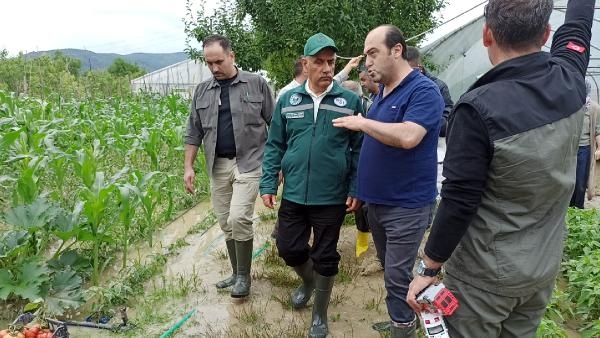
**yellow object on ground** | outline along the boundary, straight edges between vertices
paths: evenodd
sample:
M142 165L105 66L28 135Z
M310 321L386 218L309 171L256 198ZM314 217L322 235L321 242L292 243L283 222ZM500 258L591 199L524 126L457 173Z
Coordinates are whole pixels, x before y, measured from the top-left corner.
M356 256L357 258L361 256L364 252L366 252L368 248L368 244L369 232L364 232L357 230L356 239Z

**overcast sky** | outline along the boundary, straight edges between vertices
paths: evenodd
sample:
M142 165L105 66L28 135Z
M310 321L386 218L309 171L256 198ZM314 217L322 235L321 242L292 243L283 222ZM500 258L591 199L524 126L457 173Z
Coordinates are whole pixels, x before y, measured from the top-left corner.
M50 1L46 0L10 0L2 2L2 14L0 18L0 49L7 49L10 55L16 55L20 51L26 52L65 48L85 49L100 53L112 53L125 54L137 52L160 53L184 51L185 45L184 25L181 19L185 17L185 0L113 0L91 1L61 0ZM482 14L484 8L481 6L449 24L443 26L427 38L428 42L437 38ZM448 5L440 14L445 21L483 1L479 0L448 0ZM206 0L206 6L210 10L216 6L219 0ZM195 11L202 4L202 0L190 0Z

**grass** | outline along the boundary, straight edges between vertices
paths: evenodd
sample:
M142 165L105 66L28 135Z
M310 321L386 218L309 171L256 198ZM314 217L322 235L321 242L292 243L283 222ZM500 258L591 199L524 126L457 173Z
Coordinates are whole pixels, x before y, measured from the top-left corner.
M265 250L264 254L262 256L262 262L267 269L269 268L286 267L288 267L287 266L284 261L281 257L279 257L277 249L275 245L271 245L269 249Z
M271 293L271 299L276 301L277 302L282 305L282 306L285 311L292 310L291 297L290 298L291 292L292 291L284 290L279 290Z
M194 268L190 274L183 275L179 275L169 278L163 275L149 287L150 291L146 292L143 297L139 297L139 302L135 304L136 312L132 322L137 328L125 334L126 337L140 337L143 333L147 333L152 328L156 328L158 323L166 325L172 322L175 317L182 315L180 314L182 300L207 292L203 287L200 277Z
M276 220L278 217L277 211L273 210L268 210L266 211L262 211L258 212L259 218L261 222L267 222Z
M187 235L198 234L203 232L207 229L209 228L217 222L217 220L216 216L212 210L211 210L202 221L192 227L188 230Z
M264 317L267 309L261 308L257 308L250 304L249 305L241 306L235 309L233 315L239 322L245 325L255 325L264 324Z
M364 304L364 309L368 311L375 311L379 313L383 312L381 308L381 307L384 302L386 296L386 292L384 287L380 286L376 289L377 294L374 298L369 298Z
M211 255L216 258L214 259L221 260L228 260L228 254L226 250L224 249L217 249L219 250L215 250Z
M136 325L141 329L154 323L160 323L161 318L170 319L169 314L162 314L157 309L165 308L164 304L175 299L184 299L190 295L207 292L202 288L202 282L194 265L190 274L176 276L169 279L162 274L169 258L175 256L180 249L189 245L185 238L191 233L189 232L183 237L178 239L170 245L161 253L154 254L143 262L142 258L138 257L131 266L121 273L119 277L109 281L108 285L101 287L94 287L87 290L88 299L93 300L91 307L93 312L112 313L114 307L132 304L136 297L143 296L136 306L140 308L135 318ZM211 211L199 225L201 227L207 227L214 222L214 215ZM152 279L160 274L159 280ZM150 292L145 290L149 288Z
M263 271L261 276L258 276L259 278L268 280L273 286L285 288L290 289L296 288L299 284L298 280L292 273L290 267L271 267L273 268L268 268Z
M330 299L330 305L333 306L337 306L345 303L350 299L349 296L349 291L346 286L337 286L339 287L334 286Z
M172 250L177 251L182 248L191 245L184 239L186 238L178 238L172 245L171 251Z
M340 261L338 274L336 278L336 282L343 284L348 284L352 282L356 278L360 275L360 269L361 269L359 261L356 258L350 257L351 258L343 259Z

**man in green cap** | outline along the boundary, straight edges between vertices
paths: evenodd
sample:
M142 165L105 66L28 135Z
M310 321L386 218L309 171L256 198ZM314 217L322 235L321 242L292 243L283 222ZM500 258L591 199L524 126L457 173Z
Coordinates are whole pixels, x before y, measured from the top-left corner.
M362 137L359 132L333 127L332 119L363 113L361 101L357 95L343 88L333 80L337 48L333 40L322 33L317 33L309 38L305 44L302 63L308 78L302 85L288 91L278 100L271 123L263 163L263 172L259 186L261 196L266 207L275 208L279 174L280 169L285 177L281 205L278 212L279 224L276 242L279 253L288 266L292 266L301 279L303 284L292 294L292 307L299 308L306 306L314 291L315 295L309 337L325 337L328 333L327 310L335 276L338 272L340 256L336 249L341 227L346 213L357 209L360 203L355 197L357 166ZM308 244L312 232L314 234L312 247Z

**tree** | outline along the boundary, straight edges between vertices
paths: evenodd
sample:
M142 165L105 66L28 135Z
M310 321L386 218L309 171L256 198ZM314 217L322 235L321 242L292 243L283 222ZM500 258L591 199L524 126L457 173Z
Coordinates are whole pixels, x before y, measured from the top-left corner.
M34 58L28 58L21 53L16 57L8 57L6 53L0 53L0 89L6 90L17 93L25 93L37 96L46 97L46 96L56 94L62 97L72 95L75 90L74 86L82 64L79 60L66 56L59 52Z
M0 89L18 93L24 92L26 87L25 68L26 61L23 55L21 54L17 57L8 57L8 53L3 52L0 58Z
M200 42L207 36L211 34L217 33L225 35L233 42L236 58L236 62L244 69L250 71L256 71L262 68L262 56L259 49L260 45L256 43L255 32L249 19L246 14L240 11L235 0L224 0L219 8L214 14L207 16L204 12L204 1L202 1L201 8L197 13L197 17L195 20L192 14L190 0L186 0L187 16L184 20L185 24L185 31L187 35L186 42L187 45L186 50L192 59L202 59L202 52L195 48L191 47L190 40L196 40Z
M138 66L139 65L129 63L122 58L116 58L112 64L111 64L107 70L111 74L115 76L120 77L136 78L146 73L145 70Z
M194 19L188 3L188 13L185 20L188 38L188 53L193 57L201 57L201 53L189 44L194 39L200 41L208 34L215 33L226 35L231 39L238 65L244 69L255 70L261 68L267 70L271 78L279 85L286 83L293 77L293 62L302 52L304 43L308 37L317 32L322 32L333 38L340 50L338 54L345 56L354 56L362 54L364 38L369 31L378 25L390 23L399 27L407 38L417 35L435 26L436 20L431 15L443 7L445 0L341 0L337 1L311 0L296 2L285 0L225 0L214 14L208 15L201 9ZM424 35L409 42L416 45Z

